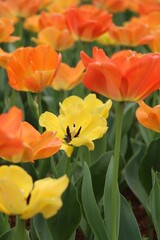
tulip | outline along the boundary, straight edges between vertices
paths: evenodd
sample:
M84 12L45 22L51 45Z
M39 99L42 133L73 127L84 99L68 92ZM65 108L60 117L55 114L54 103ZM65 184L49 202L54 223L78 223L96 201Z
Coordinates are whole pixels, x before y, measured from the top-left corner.
M60 66L59 70L56 76L52 85L52 87L56 90L60 90L64 91L73 89L76 85L80 84L80 82L82 82L83 75L84 73L84 69L85 69L83 64L82 61L79 61L75 67L71 67L68 65L64 63L61 63Z
M60 114L58 117L50 112L46 112L41 115L39 121L40 125L46 128L47 131L57 131L57 135L62 141L62 145L61 149L65 151L68 157L70 157L73 151L74 146L77 147L84 145L90 150L94 150L94 145L93 140L101 138L107 130L107 126L106 119L112 104L111 100L108 100L104 105L94 94L90 94L83 100L77 96L72 96L67 98L61 103L60 108Z
M138 103L140 107L136 110L136 116L139 122L145 127L152 130L157 132L160 133L160 105L157 105L152 108L147 105L144 101L139 101Z
M0 114L0 156L2 156L6 154L10 157L15 154L16 154L21 151L23 147L23 143L22 140L17 133L20 127L22 120L22 111L15 107L13 107L6 113Z
M23 219L27 219L31 218L40 212L45 218L49 218L57 213L57 211L61 208L62 204L61 196L63 192L64 192L68 185L68 179L65 175L58 179L54 179L50 178L50 177L38 180L33 183L31 176L24 170L18 166L6 166L4 165L0 167L0 184L1 188L0 195L0 211L8 215L19 215Z
M61 59L61 55L56 52L51 46L43 45L39 45L41 46L33 47L23 47L19 48L14 52L13 53L9 60L6 68L9 80L9 85L16 90L21 91L29 91L37 93L41 92L43 89L51 85L54 80L55 75L58 69Z
M81 53L81 58L84 65L86 69L83 80L84 85L91 90L103 95L116 101L131 101L135 102L141 100L145 98L160 87L159 67L160 65L160 55L152 53L146 54L141 54L134 51L128 50L121 51L116 53L110 58L107 56L103 50L95 47L93 49L93 58L89 57L83 50Z
M75 39L79 39L83 41L93 41L105 32L107 32L111 25L112 21L112 15L107 12L108 11L102 10L101 10L92 5L83 5L81 6L76 8L70 8L64 13L66 18L66 20L68 27L73 34L75 38Z

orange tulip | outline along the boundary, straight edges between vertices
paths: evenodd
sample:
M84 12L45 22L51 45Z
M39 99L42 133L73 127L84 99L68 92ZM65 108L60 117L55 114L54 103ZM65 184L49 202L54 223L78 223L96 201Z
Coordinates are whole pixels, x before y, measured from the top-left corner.
M28 30L32 32L39 32L40 30L39 21L40 15L35 15L28 17L24 20L23 27Z
M17 133L18 130L21 124L22 118L22 111L15 107L13 107L6 113L0 114L0 156L2 156L6 154L10 157L15 154L16 154L22 150L23 144L21 139Z
M102 34L107 31L111 25L112 21L112 15L107 12L108 11L102 10L101 10L92 5L81 5L83 6L68 9L64 14L65 14L66 20L68 27L73 34L75 38L75 39L79 39L83 41L92 41L99 37Z
M151 42L154 37L152 33L151 35L150 29L149 27L143 24L139 23L129 22L130 23L126 23L124 26L120 26L112 25L112 26L109 31L109 34L113 40L117 42L117 44L129 46L135 46L147 44Z
M150 49L151 47L152 52L159 53L160 53L160 29L158 29L154 31L154 39L149 43Z
M160 133L160 105L158 105L152 108L150 107L142 101L138 102L138 103L140 107L136 110L136 116L138 120L143 126L159 133Z
M77 6L79 5L81 1L79 0L64 0L66 1L62 0L51 0L50 4L47 6L47 10L50 12L54 12L56 13L63 12L68 9L68 8Z
M114 12L125 11L128 5L128 0L93 0L93 4L94 4L98 7L100 7L106 9L111 12Z
M21 150L21 151L14 155L10 156L8 156L8 152L5 153L2 157L7 160L11 162L17 163L20 162L32 162L35 160L40 159L47 158L51 156L57 152L60 149L61 145L61 140L54 135L57 133L50 131L40 134L33 126L26 122L22 122L20 128L19 127L19 132L21 136L21 141L23 142L23 146Z
M32 38L32 40L36 42L38 44L46 44L50 45L55 49L59 51L64 50L71 47L74 43L74 40L72 35L67 27L64 15L59 13L48 13L42 12L39 18L39 25L40 29L42 29L38 34L38 38Z
M14 31L14 27L12 22L9 20L5 18L0 18L0 43L5 42L13 42L18 40L21 38L14 36L10 36Z
M60 149L61 145L61 140L55 136L55 132L51 131L47 131L42 134L39 133L33 126L26 122L22 122L22 111L16 107L12 107L8 113L4 113L0 115L0 153L0 157L1 157L9 161L17 163L18 162L32 162L37 159L40 159L49 157L56 153Z
M19 48L14 52L13 53L9 60L6 68L9 80L9 85L13 88L20 91L29 91L37 93L42 91L45 88L51 85L53 81L61 60L61 55L56 52L51 46L41 45L40 46L34 47L23 47Z
M58 51L62 51L67 49L73 46L74 42L73 36L71 34L68 29L62 30L60 30L54 27L47 27L40 31L37 38L32 38L32 42L33 40L37 45L44 44L48 45L52 47Z
M64 63L61 63L60 66L59 70L56 76L52 85L53 88L57 90L62 90L64 91L73 89L76 86L81 82L82 82L83 73L85 69L83 64L80 60L76 66L77 67L71 67L68 65Z
M0 15L1 17L5 17L15 20L20 17L24 18L30 16L34 14L39 10L41 2L41 0L33 0L35 1L27 0L7 0L3 1L1 0L0 3Z
M90 58L85 52L81 51L81 58L86 68L86 70L83 81L84 85L91 90L117 101L138 101L143 99L156 90L160 87L159 66L160 68L160 55L151 53L142 55L130 50L126 50L122 51L116 53L110 58L105 54L103 50L95 47L93 49L93 58Z

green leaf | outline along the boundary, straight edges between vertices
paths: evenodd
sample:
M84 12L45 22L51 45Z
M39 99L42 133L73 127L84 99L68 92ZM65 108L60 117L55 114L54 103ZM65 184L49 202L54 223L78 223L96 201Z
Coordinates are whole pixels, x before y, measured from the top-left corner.
M90 171L92 178L92 182L94 194L97 202L101 199L102 196L104 191L104 187L106 174L108 167L110 159L113 153L112 151L105 153L90 167Z
M62 199L63 203L63 206L56 215L48 220L48 225L54 239L55 240L67 240L70 238L80 222L81 216L81 210L77 195L77 193L76 189L70 181L70 185L69 186L63 195Z
M125 173L125 178L128 185L132 191L140 201L146 210L146 205L148 197L147 193L144 188L140 180L139 173L140 160L141 160L145 150L145 148L141 145L137 143L138 144L136 144L138 148L136 148L136 152L129 161L126 168Z
M112 186L113 166L114 162L113 157L111 157L109 165L107 172L105 183L104 193L103 202L104 208L105 226L106 226L109 237L110 240L112 235L112 230L111 223L112 211L110 210L114 209L112 207L113 198L112 197ZM118 188L114 189L116 201L117 218L116 225L116 231L115 229L113 230L117 232L116 233L115 235L118 237L115 239L118 239L119 230L120 214L120 196L118 184L117 182L117 187Z
M140 240L142 239L141 236L137 222L135 217L130 206L124 197L121 194L121 199L120 216L120 225L119 236L118 240L128 240L128 236L129 238L129 240Z
M101 138L94 141L95 146L95 150L90 152L92 163L93 163L101 157L106 151L106 147L107 143L106 134L103 134L105 135Z
M8 222L8 218L6 218L6 217L1 211L0 214L0 236L5 232L8 230L9 230L10 227Z
M13 228L9 230L0 236L0 240L12 240L13 235L15 228Z
M47 222L43 217L41 214L39 214L34 217L33 218L33 223L34 227L38 240L43 240L45 239L50 240L54 240L47 224Z
M157 234L158 240L160 240L160 184L158 180L157 174L155 172L155 175L154 184L149 197L148 204L149 210L150 210L154 225L155 229Z
M95 199L92 186L92 182L90 172L88 167L86 163L84 165L84 176L82 184L82 203L85 214L89 224L93 232L98 240L109 240L103 221Z
M160 156L160 138L156 138L158 139L153 140L150 144L146 151L144 156L140 164L139 171L139 173L140 179L142 183L148 194L150 193L152 187L152 183L151 170L152 169L155 171L160 171L160 164L158 156Z

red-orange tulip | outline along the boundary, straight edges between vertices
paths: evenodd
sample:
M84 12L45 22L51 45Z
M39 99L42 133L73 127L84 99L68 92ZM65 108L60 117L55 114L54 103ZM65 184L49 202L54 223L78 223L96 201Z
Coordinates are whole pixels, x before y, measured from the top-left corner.
M23 145L22 141L20 137L17 133L21 124L22 120L22 111L15 107L13 107L7 112L9 113L4 113L0 115L0 156L2 156L6 154L11 157L12 155L16 154L22 150Z
M135 101L142 100L154 91L160 88L160 79L159 75L160 61L160 55L151 53L142 55L130 50L126 50L122 51L116 53L110 58L105 54L103 50L95 47L93 49L93 58L89 57L85 52L81 51L81 58L86 68L86 73L85 73L83 82L85 86L91 90L101 94L107 97L117 101Z
M81 5L83 6L68 9L65 13L66 20L68 27L75 37L77 39L79 39L83 41L92 41L108 30L111 25L112 21L112 15L107 12L108 11L102 10L101 10L92 5Z
M141 106L136 110L136 116L138 120L143 126L152 130L160 133L160 105L158 105L152 108L150 107L142 101L141 101L137 103Z
M7 70L9 81L9 85L13 88L20 91L29 91L37 93L42 91L45 88L51 85L53 81L61 60L61 55L56 52L51 46L41 45L33 48L31 47L22 47L18 49L13 53L8 62L6 70Z

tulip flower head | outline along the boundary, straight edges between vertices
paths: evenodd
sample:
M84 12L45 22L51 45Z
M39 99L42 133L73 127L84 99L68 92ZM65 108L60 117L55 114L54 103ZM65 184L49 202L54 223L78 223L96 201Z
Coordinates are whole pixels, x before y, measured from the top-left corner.
M160 65L160 55L152 53L146 54L140 54L134 51L128 50L121 51L113 54L111 58L108 57L103 50L95 47L93 49L93 58L89 57L83 50L81 53L81 58L86 69L83 80L84 85L91 90L102 95L112 99L116 101L131 101L135 102L141 100L145 98L160 87L159 67Z
M140 107L136 110L136 116L139 122L145 127L152 130L157 132L160 133L160 105L156 105L156 106L152 108L148 106L148 105L143 102L145 101L143 101L138 102L138 103Z
M68 65L64 63L61 63L60 66L59 70L53 82L52 87L57 90L62 90L62 91L74 89L73 88L76 86L81 82L82 82L82 80L85 68L82 62L83 61L79 61L75 67L71 67Z
M60 114L58 117L50 112L46 112L41 115L39 121L40 125L46 128L47 131L57 131L57 135L62 141L62 145L61 149L63 149L70 158L74 147L79 147L83 145L87 146L89 150L94 150L94 145L93 140L101 138L107 130L107 126L106 119L107 118L112 104L111 100L108 100L104 105L100 100L96 98L95 94L90 94L83 100L76 96L71 96L65 99L60 105Z
M102 10L101 10L92 5L81 5L83 6L73 8L69 8L65 13L66 20L68 27L73 34L75 38L84 41L93 41L105 32L107 32L112 22L112 15L107 12L108 11Z
M22 140L19 136L18 132L21 125L22 119L22 111L16 107L12 107L7 113L0 114L0 156L1 157L5 155L9 156L7 157L12 157L12 155L19 153L22 149L23 148L23 144Z
M41 92L43 89L51 85L53 81L61 60L61 55L56 52L51 46L43 45L39 45L41 46L33 47L23 47L19 48L14 52L13 53L9 60L6 68L9 80L9 85L16 90L21 91L29 91L37 93Z
M12 22L9 19L5 18L0 18L0 43L8 42L12 42L16 41L20 39L20 37L12 36L10 35L13 34L14 30L14 26Z
M30 124L26 122L22 122L22 111L16 107L12 107L8 113L4 113L0 115L0 137L1 135L0 142L0 157L11 162L17 163L20 162L32 162L35 160L40 159L47 158L51 156L57 152L60 148L62 143L60 139L54 135L57 133L52 131L48 132L45 132L41 134Z
M31 176L24 170L18 166L4 166L6 165L0 167L0 184L1 188L0 195L0 211L8 215L19 215L23 219L27 219L31 218L40 212L45 218L49 218L57 213L57 211L61 208L62 204L61 196L67 187L68 185L68 180L67 176L63 176L59 179L45 178L37 181L33 183Z

